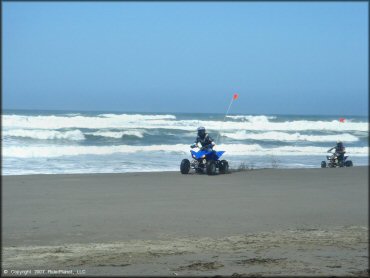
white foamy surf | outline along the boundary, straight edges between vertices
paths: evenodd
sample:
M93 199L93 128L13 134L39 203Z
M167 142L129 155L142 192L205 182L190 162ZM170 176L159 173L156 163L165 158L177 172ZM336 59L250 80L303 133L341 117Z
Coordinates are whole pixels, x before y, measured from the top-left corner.
M187 131L193 131L200 125L205 126L210 130L216 130L233 131L237 130L258 131L313 131L317 130L324 131L360 131L364 132L368 131L368 122L357 122L347 121L343 123L338 120L330 120L326 121L320 120L316 121L312 120L295 120L280 122L270 122L266 116L246 116L249 121L222 121L222 119L216 120L192 119L176 119L176 115L147 115L136 115L122 114L118 115L106 114L100 114L96 116L54 116L56 115L45 116L3 115L3 129L13 128L22 129L50 129L50 130L71 128L100 129L116 128L127 129L175 129Z
M342 140L355 165L368 165L368 122L366 117L347 117L345 122L340 122L338 117L318 116L237 115L224 116L215 114L158 114L100 113L68 112L64 113L40 112L25 112L11 111L2 115L3 174L74 173L152 171L178 170L178 165L182 158L190 158L189 145L195 140L197 126L205 126L214 139L219 138L216 149L226 151L224 157L230 161L230 165L237 167L237 164L251 161L261 168L271 166L271 156L280 161L280 167L319 167L321 159L325 159L327 149L335 145L336 140Z
M233 133L221 133L221 135L230 138L238 140L257 140L280 141L298 141L321 142L334 142L340 140L347 142L355 142L359 140L359 138L355 136L348 133L339 133L335 135L307 135L296 132L297 133L273 132L251 133L244 131L238 131Z

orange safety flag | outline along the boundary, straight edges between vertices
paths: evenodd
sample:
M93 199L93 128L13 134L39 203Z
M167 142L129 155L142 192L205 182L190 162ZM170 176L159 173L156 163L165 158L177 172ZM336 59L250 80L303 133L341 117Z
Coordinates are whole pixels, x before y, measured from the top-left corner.
M236 92L233 96L233 100L236 100L238 98L238 94Z
M339 121L343 123L344 123L345 119L346 118L340 118Z

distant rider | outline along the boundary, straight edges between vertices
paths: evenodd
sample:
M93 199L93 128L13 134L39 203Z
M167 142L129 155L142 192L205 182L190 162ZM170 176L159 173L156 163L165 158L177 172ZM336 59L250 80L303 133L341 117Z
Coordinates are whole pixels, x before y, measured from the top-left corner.
M335 155L336 155L338 159L338 163L341 165L342 164L344 160L345 148L342 142L341 141L337 141L336 146L333 147L328 150L327 152L331 152L334 148L335 150Z
M213 140L206 131L207 130L203 127L199 127L197 130L197 136L194 144L191 145L191 148L195 148L196 147L199 142L203 148L200 149L208 151L212 151L215 144L213 141Z

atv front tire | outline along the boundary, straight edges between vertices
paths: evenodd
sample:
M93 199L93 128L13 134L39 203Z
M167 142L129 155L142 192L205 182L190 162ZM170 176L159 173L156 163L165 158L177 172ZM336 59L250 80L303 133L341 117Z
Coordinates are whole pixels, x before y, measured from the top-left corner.
M353 166L353 162L350 160L347 161L346 160L344 166L347 167L352 167Z
M212 160L208 161L207 160L206 167L206 173L209 175L215 175L216 173L216 163Z
M321 163L321 168L326 168L326 163L327 162L323 161Z
M188 174L190 169L190 161L187 159L183 159L181 162L180 166L180 170L182 174Z

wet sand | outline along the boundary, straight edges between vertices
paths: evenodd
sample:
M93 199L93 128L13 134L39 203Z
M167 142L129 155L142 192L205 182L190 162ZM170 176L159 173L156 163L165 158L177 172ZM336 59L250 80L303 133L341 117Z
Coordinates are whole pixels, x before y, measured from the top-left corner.
M35 269L84 271L88 275L164 275L168 276L261 275L270 276L285 275L368 275L368 167L355 167L342 169L262 169L215 176L199 175L182 175L176 172L113 174L2 176L2 216L3 270L31 270L33 275Z

